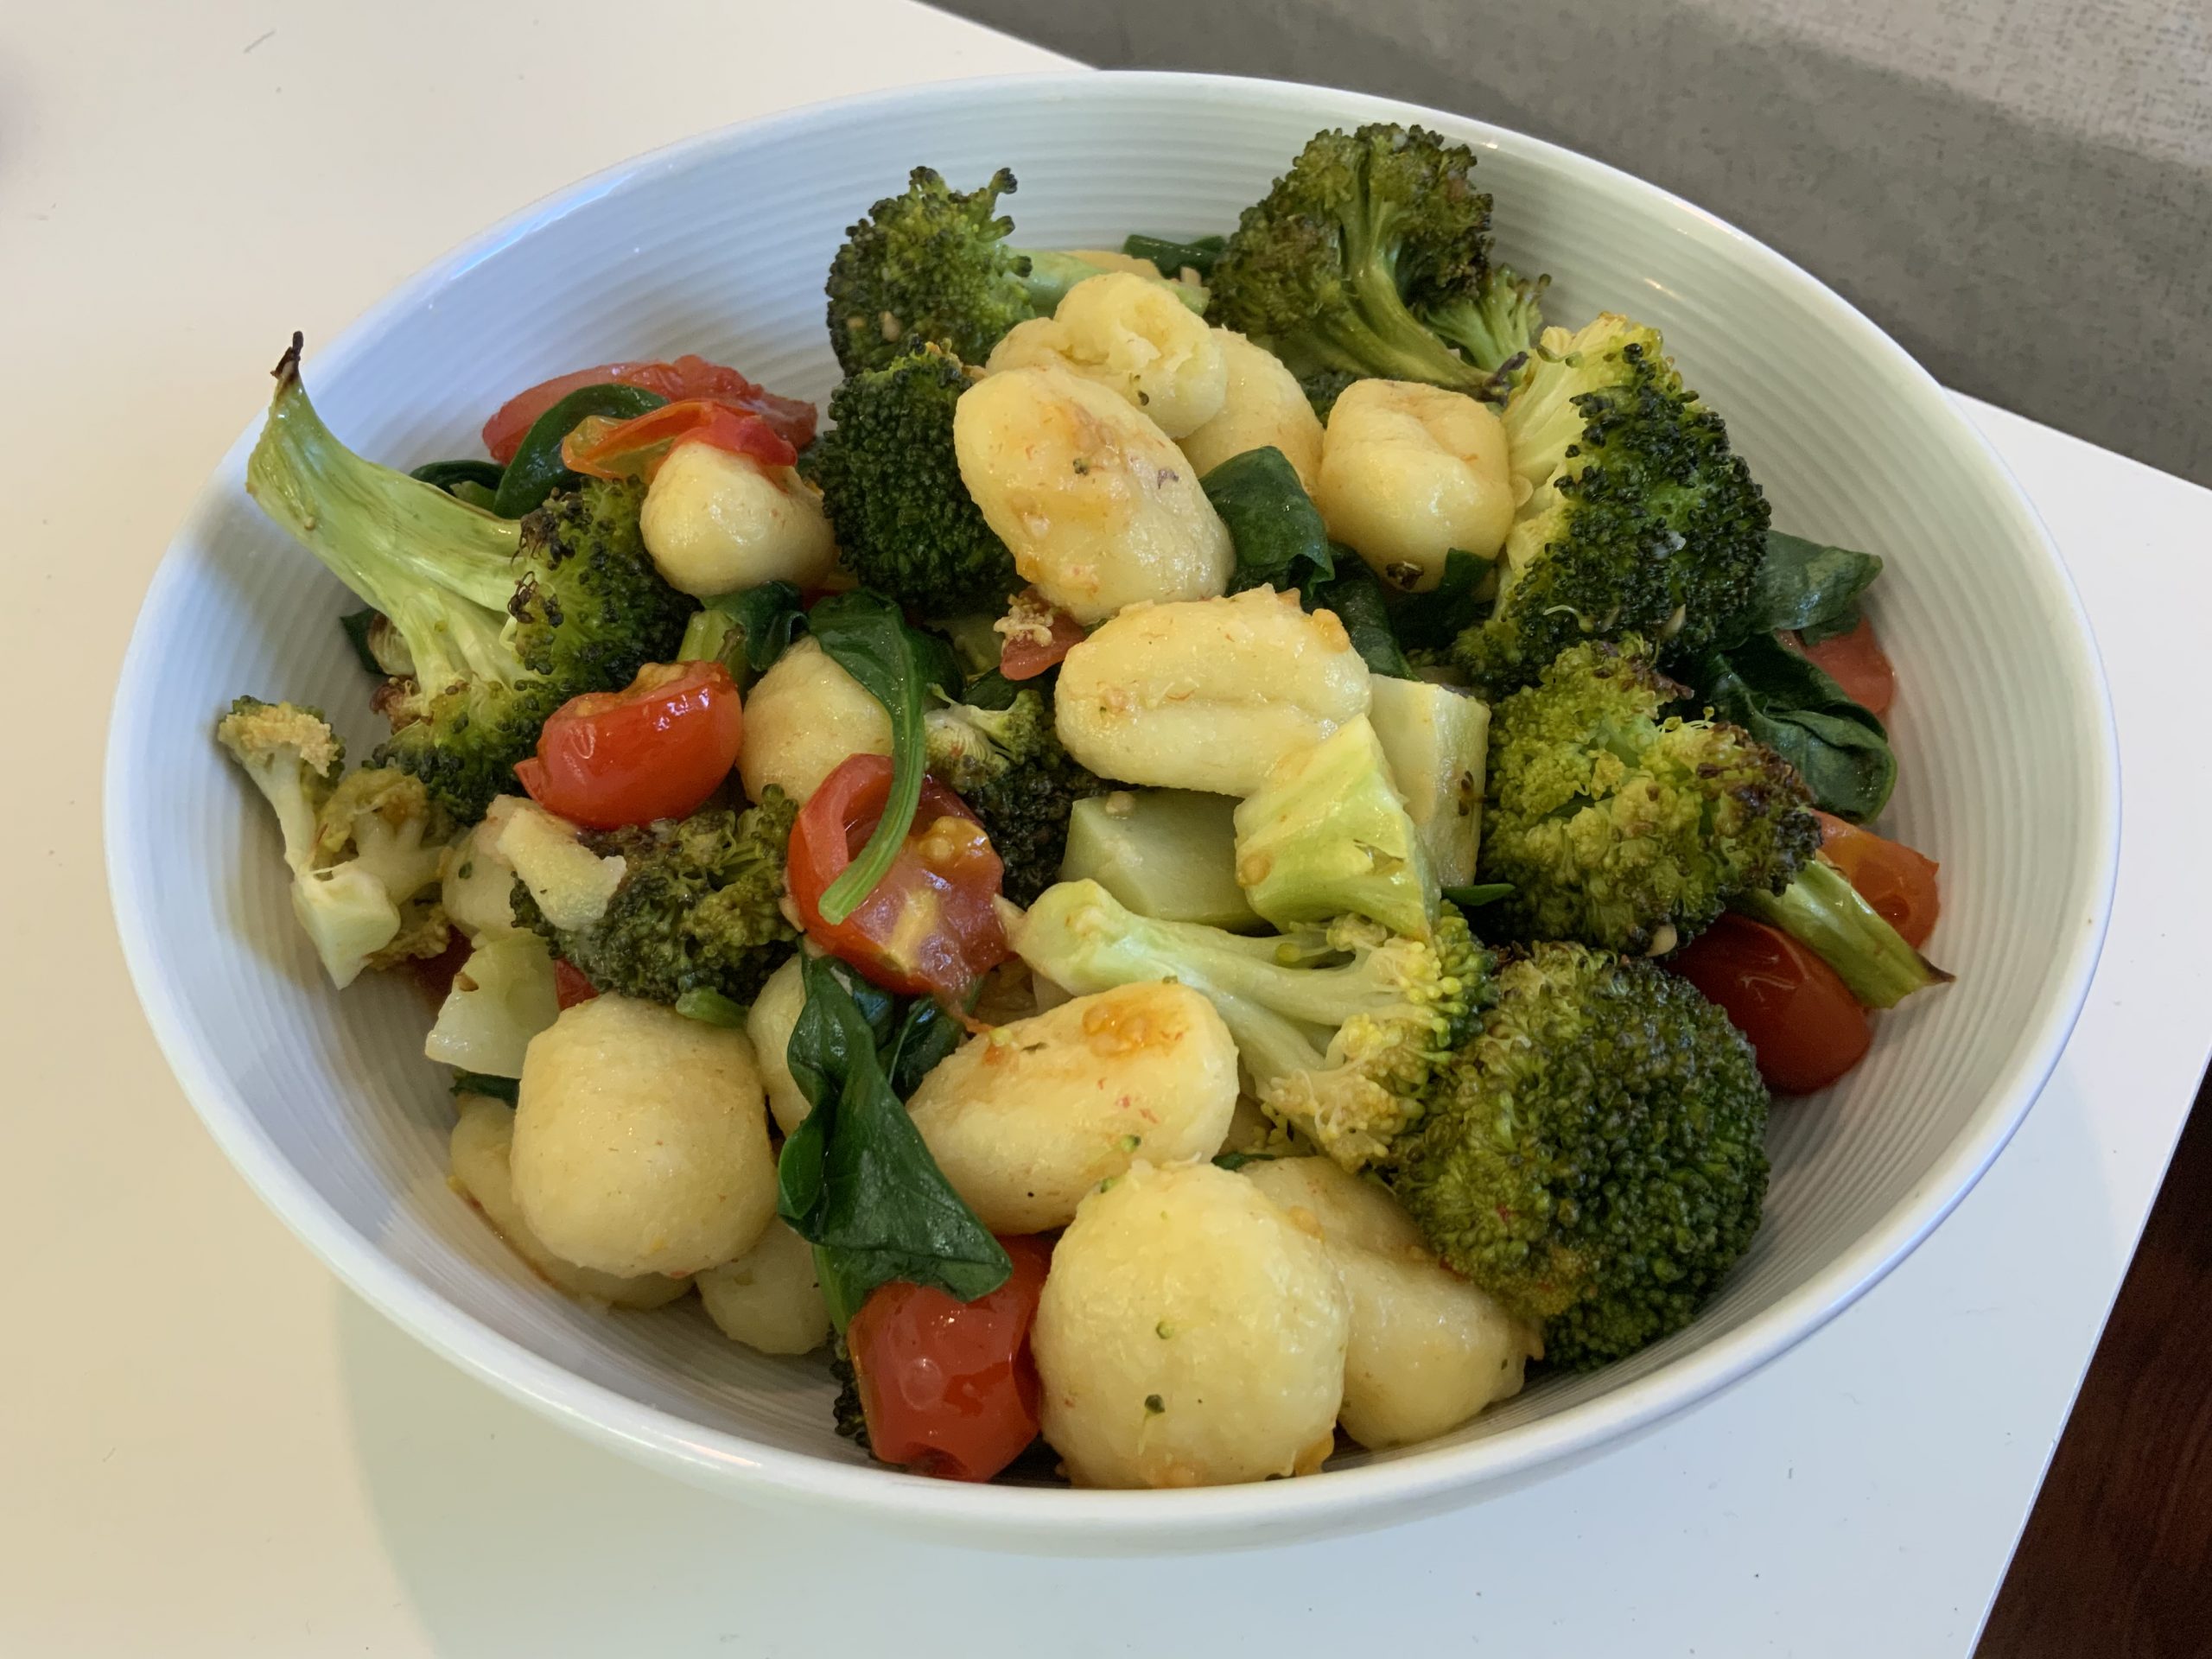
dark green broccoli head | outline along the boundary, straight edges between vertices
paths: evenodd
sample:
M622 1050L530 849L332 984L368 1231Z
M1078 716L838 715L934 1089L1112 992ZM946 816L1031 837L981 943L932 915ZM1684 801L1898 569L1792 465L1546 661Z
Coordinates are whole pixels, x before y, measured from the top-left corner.
M1301 377L1325 369L1478 391L1491 377L1426 327L1416 308L1445 305L1478 291L1487 263L1491 200L1472 183L1473 150L1421 128L1371 124L1351 133L1335 130L1317 134L1263 200L1245 210L1210 276L1211 319L1266 342Z
M1300 377L1300 385L1317 417L1325 424L1338 398L1347 387L1362 377L1347 371L1338 369L1321 369Z
M1459 636L1454 656L1478 689L1493 698L1531 682L1561 650L1578 640L1637 632L1664 640L1662 661L1686 660L1713 644L1716 632L1748 603L1764 554L1770 510L1741 459L1731 451L1723 422L1684 388L1655 330L1607 315L1575 334L1547 329L1536 357L1520 373L1503 413L1512 471L1529 491L1507 539L1492 612Z
M925 344L934 344L964 361L981 363L1007 330L1037 313L1028 286L1029 259L1004 243L1013 221L996 212L997 199L1015 190L1014 175L1002 168L975 192L954 192L933 169L916 168L905 194L875 202L868 217L851 226L830 267L826 285L829 328L839 362L848 375L883 367Z
M547 921L519 880L512 899L518 920L544 938L597 988L672 1004L688 990L710 989L739 1002L749 1002L769 975L791 955L797 933L782 914L785 856L797 804L772 786L760 804L741 812L727 806L705 807L686 818L585 835L584 842L598 856L620 855L627 867L605 914L588 928L562 931Z
M1058 879L1073 803L1105 790L1106 785L1071 757L1057 738L1050 701L1037 688L1025 688L1003 711L961 705L934 711L926 719L930 772L959 794L980 820L1003 865L1002 891L1012 902L1026 906Z
M865 586L925 615L943 615L963 609L997 610L1020 584L1011 554L988 525L961 480L954 448L955 404L971 380L957 359L938 350L910 351L885 367L856 373L839 385L828 403L833 425L808 452L802 468L823 492L823 505L835 527L841 558Z
M1725 1015L1687 982L1649 963L1546 943L1510 956L1495 979L1497 1001L1411 1133L1399 1141L1392 1188L1446 1261L1522 1317L1544 1322L1547 1357L1567 1367L1588 1368L1623 1357L1687 1325L1748 1246L1758 1225L1769 1171L1763 1140L1770 1101L1749 1046Z
M1486 929L1522 939L1567 939L1633 954L1665 950L1700 932L1740 894L1782 892L1815 853L1822 837L1802 782L1783 758L1736 726L1666 715L1665 706L1687 694L1653 670L1640 639L1585 643L1571 647L1547 669L1538 684L1505 697L1493 707L1478 868L1484 880L1511 884L1512 893L1484 912Z
M522 520L518 583L507 609L516 623L513 650L526 669L582 690L622 687L647 663L672 661L697 601L673 588L659 574L641 537L640 514L646 487L640 482L586 480L577 491L556 494Z

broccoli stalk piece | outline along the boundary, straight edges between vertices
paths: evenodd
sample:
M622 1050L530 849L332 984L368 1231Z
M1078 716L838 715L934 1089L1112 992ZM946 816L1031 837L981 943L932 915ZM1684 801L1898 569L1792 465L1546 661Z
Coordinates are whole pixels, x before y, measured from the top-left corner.
M1665 715L1665 706L1685 693L1654 670L1643 643L1632 636L1618 645L1591 641L1570 647L1546 669L1538 684L1506 696L1492 708L1478 869L1482 880L1510 884L1512 892L1485 912L1485 930L1517 940L1567 939L1628 954L1661 954L1698 934L1742 894L1783 890L1817 849L1821 834L1802 781L1782 758L1735 726Z
M1202 925L1139 918L1093 880L1058 883L1035 900L1014 933L1015 949L1034 972L1074 993L1089 994L1133 982L1176 980L1209 996L1228 1026L1262 1106L1348 1168L1384 1157L1393 1140L1420 1118L1437 1072L1469 1034L1485 994L1490 959L1456 910L1445 906L1428 939L1392 935L1375 924L1351 918L1288 936L1244 937Z
M241 696L216 726L216 738L268 799L277 817L287 865L293 873L292 906L332 981L342 989L367 969L383 969L442 952L450 938L450 927L436 897L443 848L453 826L416 779L393 770L365 769L342 779L343 745L316 710Z
M639 486L588 481L580 492L556 496L520 521L504 519L347 450L321 420L299 382L297 335L276 368L277 387L265 428L247 464L247 490L270 517L396 628L413 673L379 696L396 728L373 758L420 777L431 795L466 822L480 818L493 797L512 785L512 766L533 752L543 721L571 696L621 688L645 663L671 658L696 602L670 588L655 570L638 529Z
M1058 879L1074 801L1104 791L1103 783L1070 756L1057 737L1050 703L1039 690L1025 687L1002 711L961 704L931 711L925 717L925 746L930 772L953 790L976 812L1003 865L1001 892L1016 905L1027 905Z
M1834 867L1817 856L1822 836L1802 781L1783 758L1734 725L1666 715L1667 706L1688 694L1652 669L1642 642L1631 637L1617 645L1589 641L1562 652L1535 686L1505 697L1493 709L1478 872L1512 888L1488 913L1506 938L1571 940L1626 953L1662 955L1704 930L1725 908L1738 907L1792 934L1831 965L1862 1004L1888 1008L1912 992L1950 981L1901 938Z
M512 899L517 923L539 933L596 988L674 1004L689 991L709 990L738 1003L748 1003L771 973L791 955L798 931L782 914L785 853L798 806L772 785L760 804L741 812L727 806L707 806L689 817L582 835L582 845L595 856L624 860L622 877L597 919L580 927L563 928L548 918L524 881L517 880Z
M1495 366L1469 360L1425 320L1432 314L1477 338L1467 309L1478 307L1487 266L1491 199L1472 184L1473 151L1423 129L1372 124L1350 134L1336 130L1316 134L1264 199L1245 210L1210 276L1211 320L1265 342L1302 378L1323 371L1424 382L1478 395L1488 387Z
M1638 632L1660 640L1666 661L1686 661L1707 647L1751 599L1765 548L1770 510L1741 459L1730 450L1723 422L1684 388L1656 331L1608 314L1576 334L1545 329L1537 355L1521 371L1502 414L1511 469L1528 492L1507 537L1491 612L1458 636L1452 656L1478 690L1493 699L1533 681L1561 650L1578 640Z
M1365 917L1399 934L1426 938L1437 917L1441 896L1437 873L1419 831L1395 787L1382 743L1367 717L1362 715L1320 742L1279 761L1263 788L1236 807L1236 872L1253 911L1278 927L1322 922L1345 913Z
M1494 265L1486 270L1472 292L1448 297L1422 309L1421 317L1428 327L1459 349L1473 364L1510 381L1534 350L1543 331L1541 297L1551 280L1548 275L1526 280L1507 267Z
M1544 1323L1547 1357L1583 1369L1622 1357L1687 1325L1747 1247L1759 1223L1769 1168L1762 1141L1770 1102L1749 1046L1720 1011L1686 982L1651 963L1562 944L1541 944L1507 958L1496 975L1496 1004L1427 1093L1427 1111L1397 1143L1387 1181L1447 1264L1495 1295L1515 1314Z
M975 192L954 192L933 168L913 168L906 192L875 202L868 217L851 226L830 267L826 284L828 327L837 359L847 375L882 368L925 345L934 345L963 360L980 365L1001 336L1020 321L1052 313L1070 286L1090 276L1126 264L1094 263L1077 254L1024 251L1006 243L1013 221L997 212L998 199L1016 191L1014 175L1002 168ZM1186 306L1204 313L1205 289L1190 283L1170 282Z
M857 372L836 388L828 406L834 424L808 451L801 469L823 492L823 505L834 527L842 562L869 588L926 616L967 609L996 611L1021 584L1009 551L988 524L961 480L954 447L954 409L971 378L957 359L932 347L907 353L884 367Z

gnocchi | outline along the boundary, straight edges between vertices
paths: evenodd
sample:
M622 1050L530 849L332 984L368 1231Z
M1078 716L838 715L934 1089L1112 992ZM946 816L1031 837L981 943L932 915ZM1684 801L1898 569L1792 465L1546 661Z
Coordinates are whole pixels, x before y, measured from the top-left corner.
M1315 498L1332 537L1351 546L1381 578L1400 590L1427 591L1441 581L1448 552L1457 549L1486 560L1496 558L1512 524L1516 503L1503 423L1487 406L1466 395L1414 383L1368 379L1347 386L1334 405L1325 430Z
M772 1221L755 1244L741 1256L698 1274L696 1281L701 1300L710 1319L725 1336L768 1355L798 1355L812 1352L829 1341L832 1322L817 1281L812 1246L781 1220Z
M1068 1224L1086 1192L1141 1158L1158 1165L1211 1158L1222 1146L1237 1097L1237 1052L1227 1027L1207 998L1179 984L1145 982L1084 996L971 1038L926 1075L908 1103L912 1121L946 1178L990 1231L1010 1235L1046 1231Z
M1227 369L1225 395L1220 412L1179 441L1184 454L1201 477L1233 456L1267 446L1282 452L1310 494L1317 488L1324 444L1324 428L1295 376L1271 353L1232 330L1214 329Z
M558 1288L587 1302L639 1309L663 1306L689 1293L690 1281L658 1274L630 1276L605 1274L563 1260L544 1246L525 1223L513 1193L510 1163L515 1111L502 1102L484 1096L463 1095L458 1102L458 1117L449 1141L450 1180L482 1213L495 1232L539 1274Z
M649 487L640 512L639 531L656 567L671 586L702 600L780 580L809 588L822 587L836 566L835 537L817 492L791 467L766 468L750 456L734 454L702 442L678 445L669 453Z
M562 1258L607 1273L690 1274L732 1259L753 1246L775 1214L776 1186L762 1084L745 1033L685 1018L665 1006L604 994L569 1008L530 1043L522 1070L512 1154L512 1180L522 1213L532 1232Z
M1248 1180L1207 1163L1166 1168L1137 1163L1120 1179L1085 1198L1055 1249L1032 1335L1041 1380L1041 1430L1079 1486L1173 1487L1249 1481L1316 1471L1330 1452L1344 1386L1351 1306L1326 1249Z
M784 652L755 683L744 703L745 724L737 770L747 797L757 803L773 785L803 805L830 772L854 753L889 755L892 747L891 719L883 706L811 639L800 639Z
M1019 323L995 346L986 365L988 372L1054 365L1105 387L1144 413L1171 440L1193 432L1221 414L1227 396L1229 370L1218 336L1162 282L1127 271L1115 271L1084 279L1070 289L1052 315Z
M1379 1185L1351 1174L1326 1158L1304 1157L1257 1161L1245 1166L1242 1173L1306 1230L1318 1230L1349 1297L1350 1324L1340 1422L1346 1434L1370 1450L1406 1444L1445 1433L1521 1389L1527 1361L1541 1354L1535 1329L1513 1318L1489 1294L1439 1264L1412 1220Z
M788 1137L812 1109L792 1075L787 1058L790 1039L806 1001L802 965L796 956L778 968L764 982L747 1012L746 1028L766 1090L769 1109L779 1131Z
M956 455L962 480L991 529L1012 552L1018 573L1052 603L1085 624L1100 622L1135 601L1204 599L1224 592L1236 560L1228 531L1201 489L1191 463L1152 420L1109 389L1057 365L1014 368L988 376L959 397L954 420Z
M1123 782L1244 796L1256 792L1278 760L1326 737L1369 709L1370 672L1338 619L1330 611L1304 612L1294 594L1255 588L1233 597L1134 608L1112 620L1072 649L1064 662L1055 698L1058 735L1071 753L1095 773Z

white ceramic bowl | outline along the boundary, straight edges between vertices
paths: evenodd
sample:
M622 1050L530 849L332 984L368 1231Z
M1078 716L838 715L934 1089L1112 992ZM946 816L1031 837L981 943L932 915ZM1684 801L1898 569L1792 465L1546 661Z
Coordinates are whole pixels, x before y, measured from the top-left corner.
M347 600L315 561L262 520L241 488L249 430L222 461L159 569L133 638L111 731L106 829L115 909L138 991L168 1058L212 1132L266 1201L354 1288L421 1338L523 1402L672 1472L747 1497L803 1500L1035 1548L1084 1548L1256 1541L1441 1509L1684 1407L1783 1351L1852 1301L1923 1238L1986 1168L2029 1108L2074 1023L2101 939L2118 836L2110 709L2087 624L2060 562L2020 493L1946 396L1891 340L1815 280L1720 220L1630 177L1556 148L1457 117L1325 90L1200 76L1082 74L926 88L810 109L694 140L588 180L493 230L409 283L307 364L306 379L330 424L359 450L403 464L474 451L478 423L512 391L579 364L697 351L793 393L824 395L835 377L823 322L822 275L845 226L925 161L963 183L1012 165L1018 241L1041 247L1113 245L1128 230L1192 233L1230 226L1317 128L1370 119L1419 119L1478 146L1505 258L1555 276L1548 310L1565 321L1619 308L1661 327L1690 381L1724 413L1785 526L1881 552L1890 563L1872 604L1904 686L1892 728L1903 770L1888 827L1944 862L1944 918L1930 949L1961 980L1882 1020L1874 1053L1838 1090L1776 1111L1767 1221L1750 1254L1694 1326L1600 1374L1550 1379L1442 1441L1341 1460L1316 1478L1158 1495L947 1485L871 1468L833 1433L820 1364L753 1357L718 1338L697 1312L594 1314L537 1282L445 1185L445 1074L420 1058L427 1009L404 979L332 992L291 919L270 817L208 738L216 712L238 692L320 703L365 750L372 733L364 682L334 626Z

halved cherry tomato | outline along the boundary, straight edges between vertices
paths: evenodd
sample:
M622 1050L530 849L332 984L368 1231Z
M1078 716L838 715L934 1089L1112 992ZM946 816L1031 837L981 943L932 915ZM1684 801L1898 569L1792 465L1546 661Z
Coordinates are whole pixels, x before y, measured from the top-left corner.
M562 459L575 472L604 479L641 478L650 480L670 453L683 444L705 443L732 454L749 456L766 467L790 467L797 460L797 449L759 415L733 410L718 402L696 399L666 404L626 421L588 416L569 433L562 443Z
M547 810L588 828L608 829L685 816L703 803L730 773L742 740L742 715L737 687L721 662L645 665L625 691L578 696L554 713L541 732L537 755L517 765L516 775L530 796Z
M1033 588L1014 597L1008 619L1019 626L1007 634L998 667L1007 680L1020 681L1034 677L1062 661L1071 650L1085 639L1085 628L1071 616L1048 602ZM1046 637L1039 638L1040 628L1046 632Z
M976 819L957 794L933 779L925 779L919 805L905 842L886 876L842 924L831 925L821 915L820 901L830 885L865 847L887 803L893 769L889 757L854 754L830 773L799 812L790 841L788 881L805 930L815 941L880 985L904 994L956 994L1010 953L996 907L1003 867Z
M564 958L554 959L554 980L557 1007L563 1010L594 998L600 994L582 971Z
M1704 933L1667 959L1667 964L1724 1010L1754 1047L1760 1071L1771 1089L1787 1094L1811 1093L1837 1080L1859 1063L1872 1042L1871 1021L1832 968L1796 940L1773 928L1730 912Z
M1924 945L1940 915L1937 862L1908 847L1824 813L1817 813L1824 835L1822 854L1841 871L1854 889L1916 950Z
M971 1303L962 1303L942 1290L902 1282L884 1285L872 1294L849 1323L847 1343L873 1451L880 1459L927 1475L966 1481L988 1481L1025 1450L1039 1433L1039 1379L1030 1347L1030 1333L1049 1264L1050 1246L1039 1237L1001 1238L1013 1269L1004 1285Z
M583 386L614 383L640 386L674 402L705 398L758 414L791 444L801 448L811 441L816 430L816 410L811 404L772 394L735 371L688 354L671 362L616 362L582 370L542 382L511 399L485 424L482 435L486 450L501 466L508 462L534 422L567 394Z
M1837 682L1847 695L1878 717L1885 713L1895 697L1895 671L1876 637L1871 621L1863 617L1854 630L1810 645L1799 641L1796 648Z

